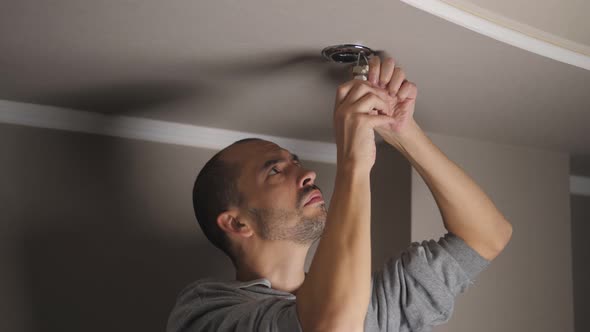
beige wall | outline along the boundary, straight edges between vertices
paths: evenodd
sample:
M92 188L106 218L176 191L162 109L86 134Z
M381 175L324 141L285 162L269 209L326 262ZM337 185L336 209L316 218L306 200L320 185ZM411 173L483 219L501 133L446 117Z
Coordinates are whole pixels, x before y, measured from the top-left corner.
M0 124L0 295L0 331L162 331L176 295L187 283L202 277L233 278L233 269L230 262L202 236L192 210L192 187L196 173L216 151L135 140ZM335 165L303 161L305 165L318 172L317 183L330 201Z
M474 286L458 298L454 314L449 323L435 328L435 331L520 332L524 331L547 332L573 332L572 268L569 193L569 167L567 154L502 145L441 135L429 134L433 141L451 159L464 169L484 190L513 225L514 231L512 241L503 253L479 277ZM412 241L439 237L444 231L441 217L435 202L427 187L417 172L412 172Z
M408 161L395 149L385 143L377 144L377 159L371 173L371 197L372 207L371 216L372 222L371 226L372 242L372 266L374 271L381 269L386 260L392 256L396 256L410 245L411 207L411 167Z

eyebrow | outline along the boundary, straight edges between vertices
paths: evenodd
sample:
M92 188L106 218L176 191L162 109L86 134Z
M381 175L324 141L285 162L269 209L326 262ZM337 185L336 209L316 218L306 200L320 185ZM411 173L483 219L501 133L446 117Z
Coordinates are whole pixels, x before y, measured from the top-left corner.
M277 163L287 161L283 158L278 158L280 159L275 159L267 160L263 165L260 170L261 173ZM290 153L291 159L293 161L300 163L300 159L299 159L298 155Z

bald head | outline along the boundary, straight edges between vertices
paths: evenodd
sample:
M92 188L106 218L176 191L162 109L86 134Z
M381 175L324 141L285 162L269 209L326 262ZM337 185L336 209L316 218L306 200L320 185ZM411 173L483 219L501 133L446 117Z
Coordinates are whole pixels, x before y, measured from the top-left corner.
M231 246L226 235L217 225L216 219L219 214L234 206L241 206L244 199L238 188L238 182L241 172L240 162L244 154L242 150L239 146L259 141L259 139L251 138L247 138L236 142L215 154L203 167L200 171L195 181L193 188L193 206L196 217L203 232L210 242L223 251L235 262L235 257L231 250Z
M238 211L236 217L242 223L246 223L254 229L258 238L267 241L277 241L284 240L307 245L313 240L317 239L323 229L326 213L324 201L316 198L313 204L304 204L314 195L320 194L320 190L314 183L316 174L302 167L298 157L275 143L259 139L247 139L238 141L219 152L204 166L196 180L193 192L193 201L197 218L206 236L217 246L231 256L231 245L226 234L217 223L217 217L231 209Z

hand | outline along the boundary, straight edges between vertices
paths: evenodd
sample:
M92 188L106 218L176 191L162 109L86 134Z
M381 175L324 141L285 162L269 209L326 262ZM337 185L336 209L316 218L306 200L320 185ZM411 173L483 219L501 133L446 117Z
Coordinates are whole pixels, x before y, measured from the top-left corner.
M337 148L337 166L347 165L352 167L370 171L375 161L376 149L374 137L374 129L379 126L386 128L394 124L395 118L387 115L393 115L394 98L379 89L372 86L369 82L360 80L352 80L339 86L337 91L334 114L334 125Z
M383 138L387 142L397 147L400 143L401 137L408 131L413 129L414 120L413 116L415 109L415 105L417 94L417 88L415 84L407 80L405 73L399 65L396 68L394 59L387 57L383 61L377 56L373 56L369 62L369 75L368 80L374 87L379 89L384 93L388 93L395 101L392 114L390 115L394 122L388 125L378 126L375 129Z

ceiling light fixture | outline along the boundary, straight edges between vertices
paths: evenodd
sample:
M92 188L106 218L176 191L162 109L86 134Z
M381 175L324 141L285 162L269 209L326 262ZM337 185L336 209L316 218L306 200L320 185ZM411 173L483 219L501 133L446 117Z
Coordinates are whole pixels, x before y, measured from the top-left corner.
M323 57L330 61L338 63L353 64L352 72L355 79L367 80L368 72L369 72L368 57L375 55L376 52L365 46L357 44L345 44L341 45L330 46L323 49L321 53Z

